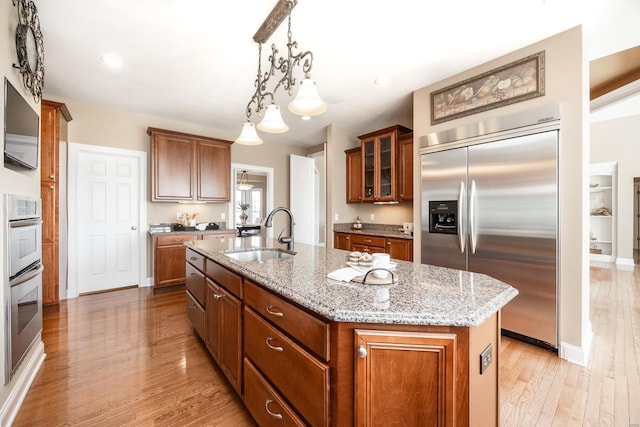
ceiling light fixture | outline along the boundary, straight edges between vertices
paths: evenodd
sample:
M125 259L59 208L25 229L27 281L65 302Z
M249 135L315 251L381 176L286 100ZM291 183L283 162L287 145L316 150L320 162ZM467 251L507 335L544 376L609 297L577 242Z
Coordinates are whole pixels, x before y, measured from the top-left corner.
M241 174L239 183L236 186L237 189L243 191L249 190L254 187L253 186L253 185L248 183L248 175L246 170L243 170Z
M296 54L292 51L298 47L297 42L292 40L291 23L291 11L297 5L297 0L279 0L276 5L253 37L254 41L258 44L258 63L257 76L254 83L255 91L247 105L246 112L247 121L243 125L241 135L236 139L237 143L247 145L257 145L263 142L257 134L251 119L252 112L256 112L260 116L264 115L263 119L257 126L258 130L269 133L282 133L290 130L282 118L280 108L275 102L275 94L281 86L291 97L296 80L292 73L297 67L301 67L305 77L300 83L297 95L288 105L289 111L302 116L312 116L320 114L326 111L327 105L319 96L315 82L310 76L313 60L313 52L307 51ZM287 49L287 57L278 56L278 50L273 43L271 47L272 52L268 59L270 69L263 74L261 66L262 58L262 44L266 42L282 22L288 16ZM277 74L279 79L271 89L267 88L271 78ZM265 98L270 102L265 107Z

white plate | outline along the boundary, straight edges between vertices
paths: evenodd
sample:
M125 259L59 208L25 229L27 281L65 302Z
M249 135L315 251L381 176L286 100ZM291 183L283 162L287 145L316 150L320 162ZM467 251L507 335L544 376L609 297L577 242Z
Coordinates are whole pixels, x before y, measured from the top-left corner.
M374 268L371 266L361 266L357 263L355 263L347 261L346 264L355 269L363 273L365 273ZM393 271L394 271L397 265L398 264L394 262L390 262L388 270Z

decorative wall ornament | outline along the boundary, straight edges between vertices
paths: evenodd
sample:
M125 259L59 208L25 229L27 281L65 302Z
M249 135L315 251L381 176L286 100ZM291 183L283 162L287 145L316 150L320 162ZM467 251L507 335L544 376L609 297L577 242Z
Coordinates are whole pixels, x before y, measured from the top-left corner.
M36 102L41 101L44 82L44 55L43 38L37 13L37 8L32 0L12 0L15 7L17 5L19 23L16 28L16 47L18 63L13 65L13 67L19 69L22 75L25 88L31 92Z
M431 121L432 125L473 114L545 95L545 51L537 53L436 91L430 93L431 113Z

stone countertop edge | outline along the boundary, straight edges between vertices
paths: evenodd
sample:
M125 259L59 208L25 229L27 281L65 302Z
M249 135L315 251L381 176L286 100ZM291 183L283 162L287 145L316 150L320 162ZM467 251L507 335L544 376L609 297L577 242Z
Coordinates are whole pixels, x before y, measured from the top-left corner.
M364 285L351 282L346 283L328 279L327 274L344 266L348 251L313 246L296 243L296 255L289 258L269 260L263 263L250 263L237 261L225 255L224 251L258 248L282 248L277 243L273 244L263 237L228 239L224 242L209 240L185 242L186 246L239 274L331 321L344 322L471 327L479 325L517 296L518 291L511 286L487 275L397 260L396 272L400 281L394 285Z
M153 232L148 232L149 235L153 237L154 236L178 235L193 234L237 234L237 229L218 229L216 230L208 230L200 231L196 230L190 231L181 231L161 232L151 233Z

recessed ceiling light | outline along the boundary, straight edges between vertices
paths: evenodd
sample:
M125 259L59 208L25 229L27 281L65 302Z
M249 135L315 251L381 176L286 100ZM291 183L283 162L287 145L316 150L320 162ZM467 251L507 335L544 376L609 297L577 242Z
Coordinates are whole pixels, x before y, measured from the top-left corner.
M345 97L341 95L330 95L325 98L325 102L328 104L337 104L341 103L345 101Z
M102 62L110 67L115 68L121 68L123 64L123 63L122 59L114 55L104 55L100 58Z
M389 76L383 75L381 75L374 80L374 84L379 87L384 87L388 85L390 81L390 80Z

